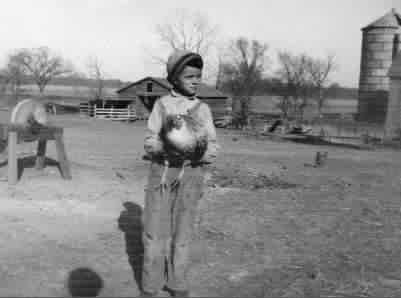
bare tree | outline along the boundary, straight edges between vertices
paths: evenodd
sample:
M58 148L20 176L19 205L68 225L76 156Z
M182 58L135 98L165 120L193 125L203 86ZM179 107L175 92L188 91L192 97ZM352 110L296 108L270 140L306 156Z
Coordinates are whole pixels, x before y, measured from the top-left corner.
M223 72L223 60L222 55L219 54L217 60L218 58L217 67L216 80L215 84L215 88L219 90L222 86Z
M266 52L269 47L265 44L256 40L249 41L247 38L239 38L232 42L229 48L229 52L227 54L227 58L223 63L222 67L223 77L227 77L231 83L232 92L236 95L241 96L252 96L254 93L258 85L261 81L266 67L266 59L267 61Z
M188 50L199 54L203 57L205 62L204 71L204 79L207 80L213 79L217 74L217 48L219 43L218 38L218 26L211 23L208 17L202 13L183 9L177 10L156 26L155 33L161 43L156 55L155 49L146 48L146 55L155 63L164 67L167 61L167 55L175 50Z
M18 51L18 55L21 56L22 62L27 71L28 75L32 76L39 89L40 94L43 95L45 88L52 79L58 76L70 73L72 70L72 66L67 63L62 57L55 54L51 53L50 49L46 47L38 47L40 48L28 49L22 49Z
M87 66L88 70L89 78L93 80L93 85L91 89L91 93L92 95L95 99L99 99L103 97L104 93L105 81L104 83L105 77L105 72L104 72L102 63L99 61L98 57L97 58L96 56L88 58L88 61Z
M179 10L163 23L156 26L156 31L162 43L168 46L172 50L190 50L204 56L208 55L211 48L216 40L217 26L211 25L209 19L204 15L198 12L190 12L186 10Z
M315 101L317 102L319 117L322 115L322 110L326 96L324 91L329 80L329 76L336 68L335 59L333 55L329 55L324 59L314 58L310 57L307 62L306 66L310 77L310 81L313 89Z
M288 119L290 115L290 113L293 107L293 104L290 97L291 96L285 95L281 97L279 102L278 102L276 107L280 110L284 119Z
M283 97L283 103L279 105L282 110L285 117L291 113L295 115L298 120L302 120L304 110L308 103L308 99L310 94L310 84L309 75L307 69L307 64L310 58L305 54L295 55L291 53L283 51L278 52L278 59L279 67L278 74L286 86L285 89L285 93Z
M257 89L263 78L263 74L266 68L266 61L267 59L266 52L268 48L267 44L254 40L251 41L242 37L233 41L230 46L225 60L221 64L221 69L220 80L225 90L229 91L234 96L234 100L239 106L239 111L242 124L247 123L249 115L249 107L251 98Z
M25 67L23 63L23 57L20 53L16 52L11 54L7 57L6 67L2 72L4 86L3 84L3 91L6 92L8 86L11 90L12 95L15 100L18 101L21 91L21 86L26 78L27 72Z

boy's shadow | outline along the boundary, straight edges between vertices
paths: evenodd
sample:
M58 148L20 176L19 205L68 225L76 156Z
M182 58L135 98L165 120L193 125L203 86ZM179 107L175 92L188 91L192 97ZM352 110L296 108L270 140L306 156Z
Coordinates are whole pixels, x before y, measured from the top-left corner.
M118 220L119 228L125 234L126 248L127 255L134 274L134 277L139 289L142 290L142 283L141 285L142 276L143 260L144 248L143 244L142 237L143 226L141 216L142 218L142 207L135 203L131 202L124 202L123 205L126 209L122 211Z

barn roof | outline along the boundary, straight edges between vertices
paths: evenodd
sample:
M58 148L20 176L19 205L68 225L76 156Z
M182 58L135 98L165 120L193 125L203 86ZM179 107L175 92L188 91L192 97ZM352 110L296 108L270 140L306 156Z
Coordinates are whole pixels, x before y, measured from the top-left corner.
M401 15L397 13L397 12L393 7L393 9L388 12L388 13L381 17L362 29L363 30L375 28L397 28L401 27Z
M152 81L158 84L167 90L171 90L173 86L167 81L167 79L159 77L151 77L149 76L137 81L129 84L116 91L119 94L132 87L136 85L140 84L145 81ZM228 96L213 87L203 83L201 83L198 91L197 96L201 98L227 98Z

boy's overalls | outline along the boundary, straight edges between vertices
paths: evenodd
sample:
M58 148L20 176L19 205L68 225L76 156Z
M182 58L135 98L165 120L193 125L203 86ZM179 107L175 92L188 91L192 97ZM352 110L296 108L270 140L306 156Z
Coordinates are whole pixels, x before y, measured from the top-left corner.
M193 231L194 223L197 214L198 202L202 195L205 168L201 166L187 166L179 187L172 189L168 188L162 192L160 186L161 178L164 167L162 161L152 161L148 181L145 197L145 205L143 221L144 227L143 239L145 251L142 284L143 290L148 293L157 293L165 285L170 289L176 291L184 291L188 290L186 276L189 260L189 246ZM167 176L167 185L174 181L180 170L180 166L169 168ZM162 114L166 114L166 110L160 102L156 109L162 110ZM198 104L189 112L196 113L200 105Z

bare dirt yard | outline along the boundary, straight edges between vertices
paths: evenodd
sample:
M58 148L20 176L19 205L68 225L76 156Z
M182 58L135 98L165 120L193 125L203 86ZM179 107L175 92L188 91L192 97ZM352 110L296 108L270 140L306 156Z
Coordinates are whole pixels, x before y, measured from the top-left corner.
M200 208L200 216L196 220L197 234L193 240L190 276L193 296L238 297L309 297L320 287L320 297L401 297L401 152L382 149L368 151L271 141L237 134L229 130L219 130L219 136L223 149L217 164L212 167L208 183ZM68 296L68 276L72 270L82 267L90 268L102 278L103 286L99 296L130 297L139 295L137 282L141 261L140 221L148 164L141 159L145 122L120 123L84 118L77 115L62 115L54 117L55 123L65 127L65 141L73 177L70 181L61 179L58 169L51 162L42 172L32 168L32 158L24 158L24 171L17 185L9 186L6 180L7 166L1 167L0 198L0 271L1 277L0 296ZM328 151L327 165L319 168L311 167L316 151ZM51 141L48 145L48 158L56 159L54 145ZM35 148L34 144L27 144L21 149L26 156Z

